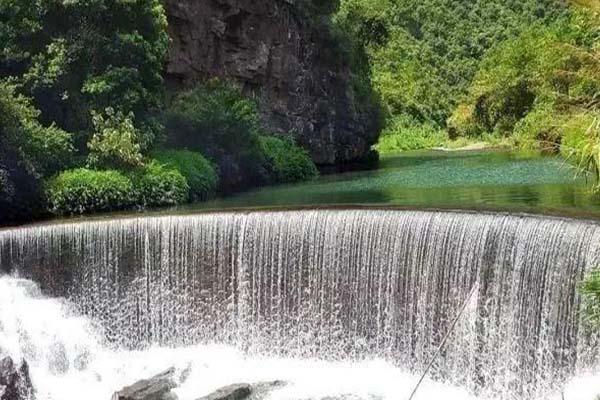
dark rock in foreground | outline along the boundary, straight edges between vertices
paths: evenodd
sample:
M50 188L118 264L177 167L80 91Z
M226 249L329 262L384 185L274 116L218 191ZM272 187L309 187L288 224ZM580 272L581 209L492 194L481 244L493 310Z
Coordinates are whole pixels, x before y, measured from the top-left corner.
M214 392L206 396L197 400L243 400L247 398L251 395L252 391L250 384L241 384L235 384L231 385L221 388Z
M283 381L274 381L270 382L264 382L253 384L251 387L252 392L249 400L261 400L268 397L269 393L277 389L284 387L287 383Z
M171 390L177 387L177 386L174 380L175 368L170 368L164 372L148 379L141 380L130 386L124 388L113 395L112 400L173 400L177 398L176 395L171 392Z
M264 382L251 385L243 383L226 386L210 394L197 400L244 400L248 399L255 400L259 400L265 398L269 392L274 389L279 388L285 385L285 382L279 381L272 382Z
M26 361L24 359L18 368L10 356L0 360L0 400L33 400L35 397L32 383L29 372L29 367Z

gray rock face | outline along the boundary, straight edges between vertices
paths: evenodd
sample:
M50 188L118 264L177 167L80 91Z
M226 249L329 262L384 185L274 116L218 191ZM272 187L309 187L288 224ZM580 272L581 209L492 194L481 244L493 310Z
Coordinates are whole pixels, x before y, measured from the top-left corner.
M138 381L132 385L124 388L113 395L112 400L173 400L177 397L170 391L178 386L174 381L175 369L172 368L151 378Z
M0 400L33 400L35 395L29 371L29 367L26 361L22 361L21 365L17 367L12 358L7 357L0 360Z
M263 122L275 133L293 132L298 143L308 149L317 164L329 165L358 161L365 159L378 136L377 114L372 108L358 107L352 88L350 68L335 60L322 35L298 10L292 0L166 0L172 42L166 73L167 83L174 88L191 87L195 82L214 77L231 79L240 83L246 92L259 95Z

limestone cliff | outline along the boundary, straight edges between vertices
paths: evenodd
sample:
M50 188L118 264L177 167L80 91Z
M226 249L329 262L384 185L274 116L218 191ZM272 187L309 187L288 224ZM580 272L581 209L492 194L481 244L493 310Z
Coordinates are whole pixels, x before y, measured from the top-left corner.
M328 165L364 160L378 135L377 117L372 108L358 106L352 89L350 68L338 60L332 61L332 55L318 31L305 15L289 0L166 0L172 42L166 73L167 84L177 88L191 86L196 82L213 77L232 79L240 83L245 91L256 94L260 100L262 117L266 125L276 133L292 132L298 143L308 149L317 164Z

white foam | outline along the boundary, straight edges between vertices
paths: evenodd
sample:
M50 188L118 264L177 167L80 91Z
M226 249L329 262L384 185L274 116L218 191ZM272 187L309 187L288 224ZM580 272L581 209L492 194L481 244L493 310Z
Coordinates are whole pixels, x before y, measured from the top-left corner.
M250 383L280 380L289 383L270 393L270 400L301 400L343 396L353 399L407 400L419 377L403 372L400 368L378 359L356 363L340 362L328 362L315 359L306 359L249 357L232 347L216 345L170 349L166 348L153 348L143 351L116 351L106 348L88 320L72 314L71 307L62 300L43 298L34 283L28 281L5 277L0 279L0 354L8 354L16 358L25 358L29 362L38 400L78 400L84 397L89 400L108 400L113 392L140 379L149 377L171 367L176 367L181 386L175 390L180 400L194 400L225 385L244 382ZM419 400L435 399L456 400L477 399L463 389L426 380L414 399ZM595 400L594 396L600 393L600 375L586 375L575 378L565 389L564 400Z

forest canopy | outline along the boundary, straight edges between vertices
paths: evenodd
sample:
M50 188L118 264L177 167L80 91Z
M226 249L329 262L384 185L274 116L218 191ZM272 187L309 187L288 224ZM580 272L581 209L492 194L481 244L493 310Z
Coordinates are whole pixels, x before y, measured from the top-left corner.
M202 82L187 92L167 94L163 75L169 43L168 24L162 0L0 0L0 183L0 205L4 211L0 223L34 217L43 213L69 214L174 205L189 201L205 200L216 193L237 190L254 185L310 179L316 176L316 168L309 155L285 135L266 141L260 137L272 135L260 122L257 100L232 83L223 81ZM335 1L307 0L299 6L312 18L326 25L339 4ZM290 162L281 160L281 150L290 152Z
M381 100L386 120L377 149L383 153L439 147L460 147L466 144L483 142L494 145L533 149L562 154L587 174L592 173L597 183L595 190L600 191L600 44L600 2L586 0L566 2L560 0L426 0L417 2L410 0L343 0L335 21L364 49L374 87Z

